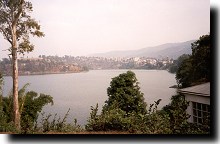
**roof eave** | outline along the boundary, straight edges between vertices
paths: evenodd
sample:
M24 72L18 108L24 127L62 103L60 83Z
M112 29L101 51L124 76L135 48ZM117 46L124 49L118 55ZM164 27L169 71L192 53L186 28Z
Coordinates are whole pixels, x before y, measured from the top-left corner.
M210 94L198 93L194 92L184 91L179 90L178 92L183 94L187 94L199 96L210 97Z

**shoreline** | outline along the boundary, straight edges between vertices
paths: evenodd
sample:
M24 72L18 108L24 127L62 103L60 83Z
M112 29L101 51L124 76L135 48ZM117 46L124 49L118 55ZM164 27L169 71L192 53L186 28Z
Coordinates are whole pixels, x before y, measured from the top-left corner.
M85 72L84 73L89 71L80 71L78 72L40 72L25 74L20 74L17 76L28 76L41 75L47 75L60 74L64 74L77 73L81 73ZM5 77L12 77L12 75L2 75Z
M79 73L85 73L90 71L92 70L88 70L84 71L80 71L76 72L75 70L75 72L71 71L67 72L37 72L26 74L20 74L17 76L27 76L42 75L47 75L60 74L64 74ZM91 69L94 70L132 70L130 71L135 70L144 70L148 71L146 70L161 71L166 71L168 70L156 69ZM12 77L12 75L3 75L3 77ZM172 87L171 87L169 88L174 88Z

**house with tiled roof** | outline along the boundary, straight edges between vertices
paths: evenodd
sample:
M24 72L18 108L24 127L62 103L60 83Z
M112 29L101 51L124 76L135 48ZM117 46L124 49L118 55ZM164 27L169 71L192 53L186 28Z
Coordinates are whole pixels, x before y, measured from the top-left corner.
M204 121L205 117L209 116L210 114L210 82L209 82L207 83L206 83L194 86L181 89L177 90L180 91L178 92L184 95L186 100L189 102L189 105L187 109L187 112L190 116L191 117L187 120L190 122L200 124Z

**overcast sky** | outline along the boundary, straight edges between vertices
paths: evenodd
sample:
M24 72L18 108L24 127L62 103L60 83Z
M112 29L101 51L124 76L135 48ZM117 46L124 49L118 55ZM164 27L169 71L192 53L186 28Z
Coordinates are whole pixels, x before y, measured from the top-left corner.
M56 55L60 56L67 55L77 56L86 55L94 53L108 52L114 50L131 50L168 43L182 42L197 39L202 35L210 33L210 0L55 0L51 1L47 0L29 0L32 2L34 10L32 14L34 18L40 22L42 30L45 34L45 38L34 38L31 40L35 47L35 51L25 56L33 57L40 55ZM0 34L0 58L7 57L8 52L1 51L8 48L9 44L3 38Z

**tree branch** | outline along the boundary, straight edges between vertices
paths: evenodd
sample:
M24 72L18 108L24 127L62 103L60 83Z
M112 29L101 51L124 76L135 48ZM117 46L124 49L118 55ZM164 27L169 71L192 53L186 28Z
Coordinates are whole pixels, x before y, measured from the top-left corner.
M11 38L9 38L7 33L1 26L0 28L0 32L1 30L6 39L10 44L12 44L12 40L9 39Z

